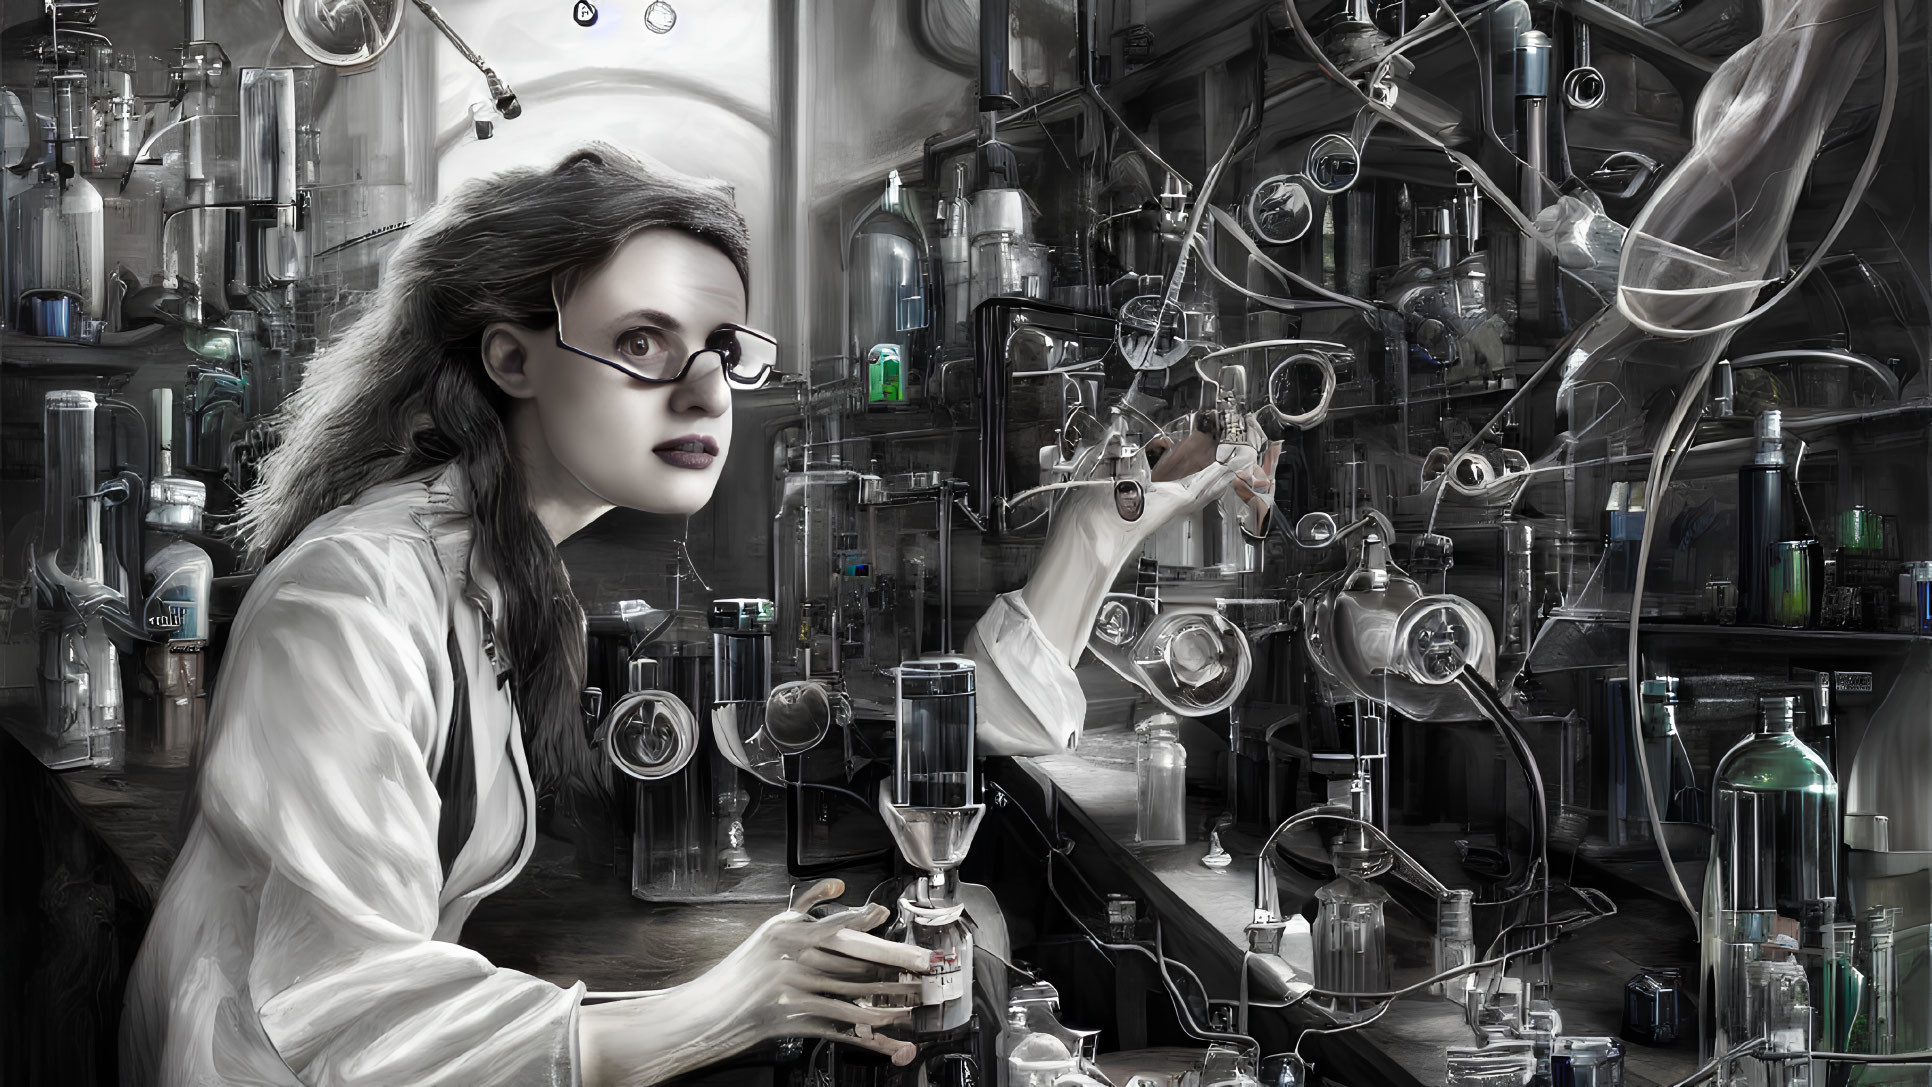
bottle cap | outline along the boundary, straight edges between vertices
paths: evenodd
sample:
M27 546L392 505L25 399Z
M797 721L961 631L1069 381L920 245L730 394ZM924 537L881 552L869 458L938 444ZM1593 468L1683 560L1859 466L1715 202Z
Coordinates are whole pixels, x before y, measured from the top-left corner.
M1785 695L1764 697L1759 698L1760 719L1758 730L1764 733L1789 732L1793 729L1796 707L1796 698Z

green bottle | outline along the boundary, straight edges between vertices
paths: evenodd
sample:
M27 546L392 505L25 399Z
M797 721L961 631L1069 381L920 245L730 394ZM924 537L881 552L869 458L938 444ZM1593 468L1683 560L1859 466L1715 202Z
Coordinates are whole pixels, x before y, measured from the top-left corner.
M868 351L868 403L904 403L902 355L899 346L892 344L878 344Z
M1707 1021L1705 1059L1764 1033L1765 1024L1755 1019L1778 1013L1747 997L1753 983L1752 962L1785 962L1798 950L1798 936L1809 912L1814 924L1835 911L1840 833L1837 784L1826 763L1794 734L1795 698L1761 697L1759 727L1725 754L1714 773L1714 833L1704 892L1702 973ZM1742 1057L1739 1066L1757 1062Z

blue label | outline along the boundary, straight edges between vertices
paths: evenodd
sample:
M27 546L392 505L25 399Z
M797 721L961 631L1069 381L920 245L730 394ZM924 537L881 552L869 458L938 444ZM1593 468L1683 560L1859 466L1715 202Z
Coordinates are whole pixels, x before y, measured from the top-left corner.
M147 621L150 629L166 633L169 642L204 641L207 637L204 612L198 601L178 590L152 600L147 610Z

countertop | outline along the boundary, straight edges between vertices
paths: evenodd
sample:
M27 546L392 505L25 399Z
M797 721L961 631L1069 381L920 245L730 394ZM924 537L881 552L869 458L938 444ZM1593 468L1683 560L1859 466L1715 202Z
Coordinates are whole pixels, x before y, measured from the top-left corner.
M478 905L461 939L497 964L566 985L582 980L593 990L648 989L686 981L719 960L780 906L765 901L658 906L636 901L616 879L588 874L567 842L541 835L529 866L513 883ZM1053 800L1051 811L1028 813L1037 819L1070 818L1134 884L1132 891L1168 924L1170 954L1216 958L1189 963L1213 986L1238 978L1252 909L1253 875L1260 837L1238 829L1222 835L1234 863L1219 870L1200 864L1206 843L1151 847L1134 843L1136 798L1132 733L1117 727L1090 730L1078 754L1011 760ZM1624 981L1643 965L1683 961L1689 939L1679 909L1651 896L1605 882L1620 911L1567 939L1556 951L1556 1001L1568 1034L1617 1034ZM117 772L83 771L61 775L74 797L144 886L157 895L181 840L180 809L190 779L187 769L136 766ZM1458 1005L1417 993L1353 1036L1331 1037L1422 1084L1434 1087L1446 1079L1442 1048L1473 1040ZM1665 1050L1626 1043L1626 1082L1633 1087L1673 1083L1695 1068L1694 1041ZM1392 909L1390 943L1397 953L1396 987L1429 975L1422 958L1432 919L1417 919ZM1397 839L1450 885L1458 885L1453 828L1399 828ZM1312 978L1312 950L1307 922L1294 915L1284 941L1284 959L1298 976ZM1279 864L1283 911L1293 914L1318 886L1318 877ZM1296 1029L1324 1024L1306 1009L1256 1010L1255 1016L1281 1015ZM1251 973L1251 999L1264 1002L1279 991L1264 968ZM1201 826L1209 802L1194 797L1189 825ZM1558 915L1577 909L1574 898L1552 902ZM1312 835L1295 852L1316 855ZM1216 989L1214 999L1232 999L1235 993Z
M1217 951L1229 977L1237 977L1247 945L1245 926L1252 920L1254 873L1262 837L1239 829L1222 833L1222 844L1235 859L1224 869L1203 866L1204 840L1177 846L1146 846L1134 842L1137 799L1132 732L1116 727L1084 732L1078 753L1014 760L1023 771L1056 795L1061 814L1085 825L1120 868L1138 881L1138 896L1163 912L1167 923L1219 938ZM1621 1023L1624 981L1647 965L1679 963L1695 953L1682 908L1585 868L1569 876L1582 885L1598 884L1617 903L1618 913L1578 930L1554 950L1554 997L1567 1034L1617 1036ZM1397 1001L1383 1017L1354 1033L1420 1084L1435 1087L1446 1082L1445 1046L1475 1044L1461 1006L1423 992ZM1324 879L1278 863L1282 909L1291 916L1281 955L1300 979L1313 981L1309 923L1295 913ZM1668 1049L1626 1042L1625 1082L1633 1087L1675 1083L1696 1069L1694 1034ZM1434 973L1424 959L1434 920L1391 908L1389 944L1397 961L1392 983L1397 989ZM1458 828L1400 827L1394 837L1448 886L1470 886L1457 865L1455 839L1471 836ZM1283 837L1292 853L1312 860L1320 855L1314 835L1299 830ZM1582 908L1576 897L1560 892L1551 901L1552 916L1563 917ZM1261 1000L1271 979L1258 969L1250 975L1251 999ZM1191 796L1189 826L1202 826L1209 807ZM1313 1012L1292 1008L1300 1027L1315 1024ZM1234 992L1216 992L1215 999L1234 999Z

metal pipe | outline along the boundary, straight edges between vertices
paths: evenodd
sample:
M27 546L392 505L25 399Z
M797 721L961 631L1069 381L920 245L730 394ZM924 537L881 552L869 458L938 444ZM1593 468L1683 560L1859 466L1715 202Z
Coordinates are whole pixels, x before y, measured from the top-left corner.
M1731 370L1755 368L1785 360L1811 360L1846 364L1863 370L1884 385L1891 399L1896 400L1900 396L1901 384L1898 376L1875 359L1847 351L1817 348L1791 348L1758 353L1729 360Z
M464 41L427 0L414 0L417 7L457 50L467 60L484 75L496 110L506 119L514 119L521 114L521 106L516 95L488 64Z
M1548 35L1532 29L1518 36L1515 46L1518 156L1523 160L1518 197L1520 211L1532 220L1541 209L1548 168L1548 98L1550 89L1551 43ZM1545 260L1541 242L1527 232L1518 239L1518 320L1532 327L1540 324Z
M979 7L979 80L978 112L985 113L1017 108L1019 104L1009 91L1009 0L981 0Z
M942 480L939 488L938 533L940 596L940 649L943 654L951 654L953 650L952 611L952 525L955 500L953 479Z

